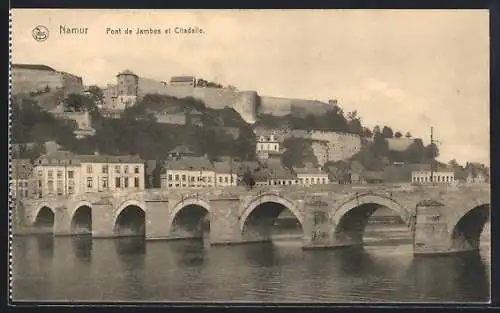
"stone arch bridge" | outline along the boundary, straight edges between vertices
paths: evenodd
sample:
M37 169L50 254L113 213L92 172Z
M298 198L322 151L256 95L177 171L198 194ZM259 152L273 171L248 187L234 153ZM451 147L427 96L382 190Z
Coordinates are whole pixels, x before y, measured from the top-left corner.
M407 225L414 238L414 253L419 254L451 253L478 249L480 234L490 215L490 185L460 186L351 186L340 185L314 189L295 186L249 190L242 188L173 191L153 190L131 193L101 193L75 195L63 197L23 201L15 211L20 227L45 226L56 235L69 235L88 230L95 238L113 237L141 233L149 240L191 238L202 236L203 225L209 221L211 244L232 244L270 240L271 227L282 210L287 209L298 219L303 231L303 248L320 248L362 245L364 229L371 214L379 207L386 207L397 213Z

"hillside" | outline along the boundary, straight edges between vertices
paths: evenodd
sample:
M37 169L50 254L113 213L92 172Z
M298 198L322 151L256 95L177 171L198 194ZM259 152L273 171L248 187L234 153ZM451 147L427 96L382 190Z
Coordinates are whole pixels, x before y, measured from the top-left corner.
M14 113L17 124L13 128L13 134L12 138L14 143L33 142L39 142L53 140L67 149L76 153L87 154L97 152L114 155L127 154L137 154L146 159L165 159L170 151L178 145L185 144L199 154L214 157L221 155L230 155L244 159L255 159L255 139L252 131L236 111L230 108L219 110L206 109L202 103L193 99L158 98L154 96L145 98L143 102L126 110L121 119L112 119L104 118L97 110L91 111L92 121L92 127L96 129L95 136L77 140L73 134L74 124L54 118L51 114L42 110L36 101L32 99L15 99L14 104ZM147 116L145 109L153 109L157 106L159 101L164 101L165 107L175 107L198 111L202 116L203 126L199 127L189 125L176 125L156 123L154 117ZM217 133L210 126L230 126L239 128L239 134L235 141L233 136Z
M284 127L295 129L335 131L357 133L364 138L372 136L372 132L363 126L357 112L349 112L346 118L340 107L336 106L329 112L322 116L309 115L303 118L289 115L281 117L269 115L261 115L258 122L252 126L246 123L237 111L228 107L219 110L207 108L202 101L191 98L179 99L167 96L154 94L146 95L132 107L127 109L119 120L104 118L96 108L88 105L93 102L83 96L69 96L66 101L68 105L79 110L85 107L91 109L92 127L97 130L95 136L77 140L73 134L74 123L56 119L49 113L42 110L39 103L48 100L51 92L44 95L35 95L30 98L15 98L14 113L17 124L13 129L13 143L38 142L53 140L70 151L85 154L97 152L114 155L127 154L136 154L145 159L165 159L169 151L179 145L186 145L199 154L213 158L223 155L228 155L248 160L255 159L255 151L256 139L251 127L260 126L273 128ZM357 160L368 170L380 170L387 164L394 162L425 163L438 154L437 148L423 145L422 141L417 140L403 152L389 151L387 139L394 136L392 129L386 126L380 131L379 127L374 128L373 142L366 142L361 151L347 161ZM317 159L312 152L311 141L294 138L284 142L285 152L282 157L283 164L289 167L303 165L307 163L317 163ZM166 124L156 122L155 114L162 111L189 116L185 125ZM217 130L226 126L237 130L237 137ZM200 119L197 123L192 122L194 118ZM397 132L396 137L402 135Z

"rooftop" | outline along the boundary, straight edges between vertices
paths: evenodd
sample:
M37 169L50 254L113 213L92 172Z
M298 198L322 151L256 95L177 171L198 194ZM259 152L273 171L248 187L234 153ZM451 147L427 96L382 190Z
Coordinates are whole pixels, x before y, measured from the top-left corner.
M184 158L165 161L162 171L164 173L166 169L176 170L197 171L201 171L205 170L209 171L214 169L212 165L208 159L201 157L182 157Z
M43 70L46 71L51 71L55 72L56 70L46 65L38 64L22 64L16 63L18 64L12 64L12 68L15 69L15 68L20 69Z
M193 76L173 76L172 78L171 76L170 82L189 82L194 80L196 78Z
M218 162L213 162L213 166L217 173L236 173L237 171L237 165L233 163L226 161L220 161Z
M324 175L328 174L322 171L318 168L310 167L296 167L298 168L294 168L295 173L299 174L297 175L304 174L312 174Z
M78 155L78 157L81 162L88 163L144 163L144 162L139 156L129 155L120 156L102 155Z
M117 76L122 75L132 75L136 76L138 75L128 69L125 69L125 70L117 74Z
M169 152L169 154L189 155L196 155L196 153L194 152L188 147L184 145L179 145Z

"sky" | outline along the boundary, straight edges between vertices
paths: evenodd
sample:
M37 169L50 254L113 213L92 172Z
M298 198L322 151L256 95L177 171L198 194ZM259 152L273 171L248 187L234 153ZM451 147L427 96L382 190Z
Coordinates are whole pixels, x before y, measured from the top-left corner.
M164 81L175 75L191 75L237 87L241 90L256 90L260 95L321 100L336 99L345 112L357 110L364 126L387 125L404 134L408 131L429 143L430 126L439 142L440 161L446 162L450 160L480 162L489 165L489 14L486 10L225 10L59 10L12 10L12 63L44 64L82 77L85 85L115 83L115 74L127 68L141 76ZM35 41L31 31L39 24L49 29L49 38L42 42ZM203 34L174 34L175 27L202 28ZM60 25L69 28L88 28L87 34L60 34ZM163 30L161 35L135 35L136 28L150 28ZM121 35L106 33L107 28L123 30ZM124 34L126 28L132 29L132 35ZM170 27L172 34L163 33Z

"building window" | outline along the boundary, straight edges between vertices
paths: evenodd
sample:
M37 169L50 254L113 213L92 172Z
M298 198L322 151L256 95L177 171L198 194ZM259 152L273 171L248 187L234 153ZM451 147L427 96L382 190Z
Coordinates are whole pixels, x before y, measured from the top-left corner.
M185 182L186 180L186 176L184 173L182 176L182 181Z
M92 188L93 184L93 180L92 177L87 177L87 188Z
M124 173L127 174L128 174L129 167L127 166L129 165L125 165L124 168Z
M43 171L42 170L38 170L38 176L43 176Z
M57 173L57 178L62 178L62 174L63 175L62 171L58 170Z
M116 165L115 168L115 173L120 173L120 165Z
M48 180L47 183L47 188L49 192L52 192L54 189L54 182L52 180Z
M136 177L134 179L134 186L135 188L139 188L140 186L139 179L140 178Z
M179 182L177 181L179 181L179 176L177 173L175 176L175 181Z
M28 197L28 190L25 190L24 192L24 196L27 197Z
M92 165L88 165L87 168L87 173L92 173Z
M173 180L172 174L169 174L168 176L168 180L171 181Z
M118 178L115 178L115 186L116 188L120 188L121 186L121 181L120 177L116 177Z
M221 176L219 176L219 183L222 183L223 180Z
M70 170L72 171L68 171L67 176L68 174L68 179L73 179L74 177L74 171Z
M225 179L225 183L228 183L229 181L229 179L226 175Z
M124 180L124 188L128 188L129 186L128 181L128 177L125 177Z
M134 171L137 175L138 174L140 173L140 169L139 166L135 166Z
M212 182L211 177L207 177L208 181L207 179L208 183L211 183Z
M48 170L48 176L47 174L48 178L53 178L53 171L52 170Z
M108 165L102 165L102 172L103 174L107 174L108 172Z
M103 189L107 189L108 187L108 178L106 177L105 176L102 180L102 185Z

